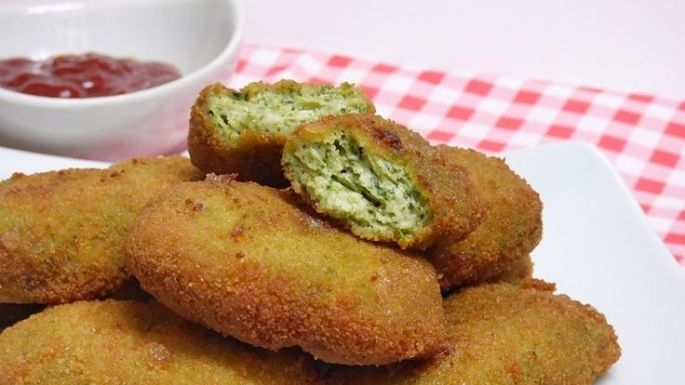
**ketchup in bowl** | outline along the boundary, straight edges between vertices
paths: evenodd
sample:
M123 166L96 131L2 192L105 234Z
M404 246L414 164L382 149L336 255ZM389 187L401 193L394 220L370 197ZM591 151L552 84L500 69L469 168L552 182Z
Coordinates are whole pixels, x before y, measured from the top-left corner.
M117 58L95 53L87 53L78 55L60 55L41 61L35 61L23 58L13 58L0 60L0 87L28 94L60 98L85 98L126 94L160 85L181 77L180 72L172 65L159 62L143 62L127 58Z

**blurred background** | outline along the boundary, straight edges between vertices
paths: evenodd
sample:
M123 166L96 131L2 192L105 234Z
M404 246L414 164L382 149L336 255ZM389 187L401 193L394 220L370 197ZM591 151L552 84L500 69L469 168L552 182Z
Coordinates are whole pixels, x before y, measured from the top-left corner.
M427 0L417 1L369 0L291 0L286 3L276 0L248 0L246 4L247 15L245 41L249 43L319 49L405 65L446 70L454 69L596 86L621 91L636 91L680 99L685 99L685 1L679 0L520 0L516 1L496 0L467 1Z

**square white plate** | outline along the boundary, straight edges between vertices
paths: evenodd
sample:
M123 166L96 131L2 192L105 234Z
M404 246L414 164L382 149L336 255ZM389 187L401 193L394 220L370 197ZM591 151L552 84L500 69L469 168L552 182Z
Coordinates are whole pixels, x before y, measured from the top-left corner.
M583 302L590 303L606 315L616 329L623 352L621 359L598 383L604 385L643 385L647 384L674 385L685 383L685 274L649 225L636 202L609 163L598 150L585 144L566 142L513 152L506 157L512 168L525 177L540 194L544 204L544 238L533 254L536 277L557 283L558 291ZM72 167L102 167L104 163L28 153L0 148L0 178L7 178L13 171L32 172Z

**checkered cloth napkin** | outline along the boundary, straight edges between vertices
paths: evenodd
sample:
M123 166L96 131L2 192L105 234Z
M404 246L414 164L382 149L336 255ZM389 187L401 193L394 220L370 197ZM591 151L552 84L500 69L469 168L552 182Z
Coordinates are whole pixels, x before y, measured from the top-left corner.
M247 45L240 52L236 70L229 83L232 87L240 87L251 81L261 80L271 82L283 78L305 81L338 83L346 80L360 85L375 102L378 113L406 125L419 132L432 142L471 147L490 153L533 146L547 142L569 140L585 141L596 146L607 155L632 191L653 225L681 265L685 267L685 101L675 101L644 94L615 92L596 88L574 86L543 81L452 71L411 69L389 64L318 52Z

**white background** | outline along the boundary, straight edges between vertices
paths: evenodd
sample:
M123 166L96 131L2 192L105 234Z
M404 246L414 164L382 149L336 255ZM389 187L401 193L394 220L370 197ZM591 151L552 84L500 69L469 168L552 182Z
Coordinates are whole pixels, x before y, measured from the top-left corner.
M457 69L602 87L620 91L644 92L685 100L685 0L454 0L395 1L386 0L246 0L247 19L245 42L277 46L311 48L405 65L449 70Z

